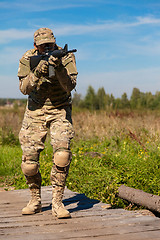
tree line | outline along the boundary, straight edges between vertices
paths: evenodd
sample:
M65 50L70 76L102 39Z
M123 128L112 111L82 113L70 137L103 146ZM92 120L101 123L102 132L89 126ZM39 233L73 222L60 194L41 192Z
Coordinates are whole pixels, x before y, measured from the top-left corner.
M127 93L123 93L121 97L122 98L116 98L111 94L106 93L104 87L99 88L97 92L96 92L92 86L89 86L87 90L87 91L86 95L82 98L81 94L79 94L75 92L72 99L73 105L74 106L80 108L85 108L90 110L94 110L119 109L149 109L151 110L160 109L160 91L157 91L154 95L150 92L143 93L137 88L133 88L130 98L128 98ZM10 99L0 98L0 106L11 106L16 107L26 105L27 99Z
M8 98L0 98L0 106L9 106L7 107L11 106L9 107L16 106L21 106L26 105L27 100L26 99L22 99Z
M96 110L117 109L148 109L152 110L156 109L160 109L160 91L157 91L154 95L150 92L143 93L137 88L133 88L132 93L130 98L129 99L126 93L122 94L121 98L115 98L112 94L108 94L106 93L104 88L99 88L97 92L95 92L94 88L90 85L87 90L87 92L84 98L82 98L81 94L75 93L74 92L73 99L73 106L81 108L85 108L91 110Z

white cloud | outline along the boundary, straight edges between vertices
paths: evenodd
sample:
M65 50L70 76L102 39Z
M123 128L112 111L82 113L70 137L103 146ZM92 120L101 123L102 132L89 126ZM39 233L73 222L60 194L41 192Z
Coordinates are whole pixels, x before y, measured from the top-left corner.
M11 29L7 29L5 30L0 30L0 44L2 44L10 42L14 40L20 40L28 38L33 38L34 31L32 30L25 30Z
M53 27L52 25L49 27L53 28L56 36L76 35L91 34L95 34L99 32L110 31L120 31L128 29L130 30L131 28L136 27L143 25L155 25L160 24L160 19L155 18L151 17L138 17L134 20L136 21L128 22L127 21L123 22L107 21L98 23L82 24L83 25L77 24L63 24L55 23ZM0 30L0 37L1 35L0 41L1 45L3 43L10 42L14 40L19 40L23 39L32 38L35 30L31 29L26 30L18 29L8 29L4 30Z
M0 67L5 65L8 66L12 64L16 64L17 63L18 65L19 61L19 60L22 56L26 50L24 48L18 47L13 48L11 47L7 47L5 48L1 51L0 62Z
M125 47L125 54L138 55L145 56L149 56L151 57L156 56L160 56L160 43L159 41L155 41L154 40L147 42L147 41L143 43L139 44L141 43L126 43L124 47Z
M19 10L25 12L23 11L30 12L41 12L54 10L59 9L63 9L85 7L96 7L97 3L99 6L101 3L104 8L108 5L113 5L137 8L137 3L133 1L119 0L76 0L78 1L72 0L65 1L63 0L53 0L55 1L49 0L38 0L40 1L34 0L30 0L23 2L25 1L18 0L10 1L12 0L9 0L5 1L1 1L0 4L0 8L3 9ZM148 1L144 3L140 1L138 4L139 7L148 8L155 7L153 8L159 7L159 4L153 2L149 2L149 0Z
M160 24L160 19L155 18L151 16L149 17L137 17L138 22L136 23L140 25L149 24Z
M65 2L62 0L54 0L54 4L52 0L42 0L37 2L37 0L29 0L25 2L20 1L16 0L18 1L12 1L14 2L8 1L4 2L0 2L0 8L3 9L9 9L14 10L14 9L18 10L22 10L26 12L41 12L54 10L63 9L74 8L91 6L89 2L88 3L84 1L74 2L76 1L69 1Z
M135 21L127 22L127 19L125 22L107 21L102 22L98 23L87 24L83 25L77 25L73 24L61 25L60 24L55 28L56 34L60 36L63 35L76 35L89 34L93 33L96 34L97 32L108 31L119 31L117 32L127 29L131 30L129 29L135 27L136 27L144 25L159 25L160 23L160 19L159 19L152 17L137 17L136 16Z

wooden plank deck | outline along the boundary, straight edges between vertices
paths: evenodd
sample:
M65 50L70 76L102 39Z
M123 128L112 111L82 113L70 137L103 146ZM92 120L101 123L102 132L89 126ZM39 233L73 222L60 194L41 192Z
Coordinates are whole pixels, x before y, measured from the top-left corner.
M4 191L0 193L0 240L14 240L18 239L25 240L46 240L61 239L82 240L86 239L89 240L93 239L104 240L142 240L147 239L149 240L160 239L160 219L154 216L143 215L139 212L132 212L121 209L107 209L107 205L95 200L87 198L84 194L75 193L65 188L64 200L64 204L71 213L72 217L71 219L57 219L51 215L51 187L42 187L42 200L43 212L34 215L26 216L21 215L21 209L25 206L29 199L29 193L27 189L23 190Z

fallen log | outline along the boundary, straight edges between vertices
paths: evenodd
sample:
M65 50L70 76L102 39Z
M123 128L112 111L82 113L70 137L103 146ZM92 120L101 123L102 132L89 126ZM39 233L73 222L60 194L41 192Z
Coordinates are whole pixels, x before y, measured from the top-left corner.
M118 189L118 196L123 199L135 204L143 206L152 211L154 211L160 213L160 196L151 194L138 189L133 189L135 188L128 187L124 185L121 185Z

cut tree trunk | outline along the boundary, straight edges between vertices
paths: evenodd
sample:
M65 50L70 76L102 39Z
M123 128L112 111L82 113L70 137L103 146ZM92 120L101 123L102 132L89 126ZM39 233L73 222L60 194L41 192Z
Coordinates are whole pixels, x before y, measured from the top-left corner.
M118 189L118 196L123 199L135 204L143 206L152 211L156 211L156 212L160 213L160 196L147 193L141 190L128 187L124 185L121 185Z

